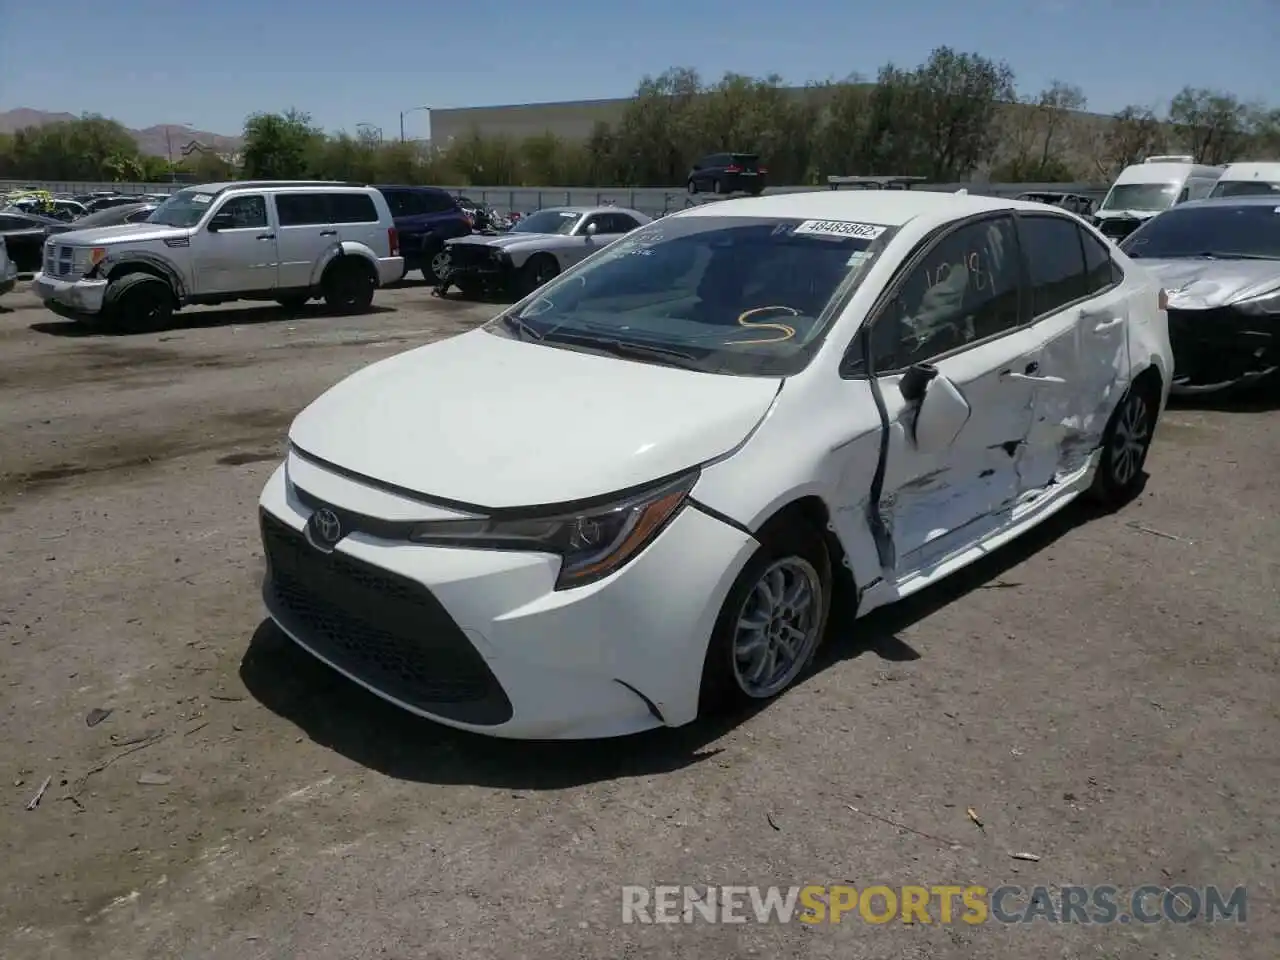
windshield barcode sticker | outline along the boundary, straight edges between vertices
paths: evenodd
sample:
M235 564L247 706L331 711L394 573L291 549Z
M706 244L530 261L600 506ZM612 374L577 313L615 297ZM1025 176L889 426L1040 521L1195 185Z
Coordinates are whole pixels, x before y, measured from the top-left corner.
M192 198L192 202L196 204L209 204L213 198L213 195L205 194L195 194Z
M821 220L807 220L797 226L792 233L845 238L852 238L873 240L885 233L886 227L874 224L845 221Z

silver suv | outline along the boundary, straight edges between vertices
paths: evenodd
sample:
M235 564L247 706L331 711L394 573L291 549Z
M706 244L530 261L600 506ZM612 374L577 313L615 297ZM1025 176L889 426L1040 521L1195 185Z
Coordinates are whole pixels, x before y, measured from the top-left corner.
M403 276L404 263L391 213L380 191L363 185L316 181L244 181L194 186L174 194L141 223L61 233L50 237L44 245L42 271L33 279L33 290L54 312L77 319L98 319L133 328L160 328L182 306L242 300L268 300L295 308L318 296L343 314L368 310L376 289Z

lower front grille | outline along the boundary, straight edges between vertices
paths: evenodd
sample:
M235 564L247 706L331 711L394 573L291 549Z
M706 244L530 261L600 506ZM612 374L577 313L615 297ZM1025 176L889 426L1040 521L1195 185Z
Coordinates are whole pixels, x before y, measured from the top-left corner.
M1098 226L1099 231L1105 236L1117 242L1124 239L1134 232L1144 222L1138 219L1118 218L1102 219Z
M492 271L498 268L500 262L494 258L495 249L484 245L466 244L456 244L448 247L450 267L455 270L474 272Z
M512 705L478 651L429 590L417 583L338 552L325 553L312 546L304 535L264 512L260 519L268 570L268 603L303 643L321 657L394 699L443 718L479 725L499 725L512 717Z
M1196 385L1208 385L1228 383L1250 374L1267 370L1280 364L1280 325L1265 318L1245 315L1230 307L1200 310L1168 309L1169 340L1174 352L1174 380Z

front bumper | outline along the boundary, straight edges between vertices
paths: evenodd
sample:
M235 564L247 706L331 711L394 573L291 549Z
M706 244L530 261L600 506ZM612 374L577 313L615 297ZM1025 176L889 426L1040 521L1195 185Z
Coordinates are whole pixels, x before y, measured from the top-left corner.
M468 245L461 250L454 245L446 245L446 251L449 255L449 268L445 279L456 285L471 283L487 286L505 286L511 282L516 272L509 256L502 251Z
M108 281L104 279L63 279L51 277L42 272L36 274L32 281L32 290L49 308L61 313L69 313L79 316L93 315L101 313Z
M1178 395L1206 393L1242 386L1269 375L1280 367L1280 324L1274 319L1246 314L1229 307L1201 310L1168 309L1169 335L1174 357L1171 393Z
M650 546L612 577L577 589L554 591L558 561L550 555L434 547L384 539L356 529L327 554L312 546L303 531L317 501L386 521L431 518L432 509L338 476L292 455L267 483L260 501L268 570L263 592L271 618L302 647L372 692L412 712L461 729L509 738L572 739L624 735L662 725L679 726L695 719L706 646L725 595L756 546L751 537L687 505Z

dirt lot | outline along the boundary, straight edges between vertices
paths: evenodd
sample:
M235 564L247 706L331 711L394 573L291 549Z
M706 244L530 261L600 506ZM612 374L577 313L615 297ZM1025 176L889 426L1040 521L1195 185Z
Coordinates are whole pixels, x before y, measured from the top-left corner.
M459 734L394 710L327 670L262 623L255 504L292 416L323 389L372 360L474 326L492 308L434 302L422 286L380 293L380 312L354 320L252 307L194 311L166 334L92 335L45 312L23 289L0 300L0 651L0 798L0 956L7 958L453 958L462 957L1181 958L1274 958L1280 954L1276 909L1280 767L1277 612L1280 608L1280 406L1264 397L1230 409L1171 409L1161 425L1144 497L1119 515L1093 518L1075 509L940 589L839 632L814 677L753 716L602 744L515 744ZM1140 926L907 924L622 926L621 884L856 884L1248 886L1247 923ZM47 776L53 781L35 810L24 809Z

